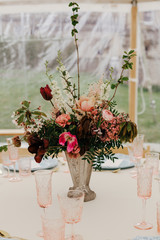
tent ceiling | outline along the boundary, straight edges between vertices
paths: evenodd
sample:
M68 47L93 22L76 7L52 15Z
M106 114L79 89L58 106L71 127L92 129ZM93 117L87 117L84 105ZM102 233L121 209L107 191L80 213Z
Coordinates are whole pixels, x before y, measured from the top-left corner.
M67 3L71 1L63 0L0 0L0 5L9 5L22 4L20 5L25 4L40 4L57 3ZM80 4L81 3L112 3L116 4L123 3L127 4L126 3L130 4L133 1L131 0L81 0L77 1L79 0L76 1ZM152 1L156 2L160 2L160 0L137 0L137 2L150 2Z

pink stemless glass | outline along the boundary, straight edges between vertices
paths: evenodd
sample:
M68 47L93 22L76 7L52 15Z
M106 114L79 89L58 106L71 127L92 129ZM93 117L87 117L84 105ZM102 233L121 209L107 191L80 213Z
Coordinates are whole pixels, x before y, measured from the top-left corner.
M145 230L150 229L154 226L151 224L146 222L145 218L146 208L146 199L150 198L151 197L152 189L152 183L153 167L145 166L139 166L137 169L137 194L139 198L142 198L142 220L141 222L136 224L135 227L136 228L141 230Z
M45 209L52 204L52 183L51 178L52 180L52 175L53 171L51 170L39 170L35 172L34 171L36 185L37 199L37 201L40 207L44 210L44 215L45 213ZM40 231L38 232L38 236L43 237L43 233L44 232Z
M10 180L8 181L15 182L23 180L18 176L17 177L15 167L17 160L18 162L19 157L18 150L18 148L13 145L12 140L11 138L7 138L8 147L9 159L13 164L14 168L14 173L12 177L8 179Z
M63 218L62 217L56 218L54 216L54 212L52 216L53 217L49 217L44 215L41 216L42 221L42 225L44 236L44 240L65 240L65 223Z
M74 224L80 222L83 208L84 196L84 192L83 192L79 190L70 190L67 194L59 195L58 193L58 198L61 210L65 223L71 224L72 228L72 232L71 235L67 236L68 237L64 239L67 240L83 240L82 236L74 233Z
M157 207L157 232L160 236L160 201L159 201L156 203Z

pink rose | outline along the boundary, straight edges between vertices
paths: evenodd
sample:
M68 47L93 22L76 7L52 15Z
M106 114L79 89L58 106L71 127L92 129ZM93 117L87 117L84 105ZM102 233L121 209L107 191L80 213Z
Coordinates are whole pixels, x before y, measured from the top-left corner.
M95 99L93 97L89 97L81 96L77 103L78 108L79 108L83 111L91 111L93 108L95 103Z
M64 126L69 125L72 123L68 121L71 119L69 115L67 114L62 114L57 117L55 122L61 126L62 127L66 127Z
M111 112L111 111L104 109L102 112L102 116L104 120L109 121L113 119L114 117L112 113Z

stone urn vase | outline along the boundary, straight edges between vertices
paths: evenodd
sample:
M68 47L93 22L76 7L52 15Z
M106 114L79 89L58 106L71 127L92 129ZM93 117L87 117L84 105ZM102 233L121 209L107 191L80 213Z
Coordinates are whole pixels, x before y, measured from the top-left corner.
M82 156L75 158L77 159L70 158L67 152L65 152L66 158L70 172L73 183L73 187L70 187L70 190L80 189L84 191L85 195L84 200L85 202L90 201L95 199L96 195L96 193L90 189L89 184L91 176L92 170L92 164L90 164L86 161L81 159L84 157Z

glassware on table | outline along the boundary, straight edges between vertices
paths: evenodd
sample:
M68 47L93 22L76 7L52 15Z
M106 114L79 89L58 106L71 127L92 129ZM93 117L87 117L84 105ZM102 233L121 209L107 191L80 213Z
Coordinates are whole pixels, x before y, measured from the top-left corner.
M142 134L138 134L134 140L132 144L133 150L133 160L135 164L136 169L140 164L141 162L141 160L143 157L143 151L144 135ZM137 175L137 170L133 173L132 177L136 177Z
M138 165L140 160L141 160L142 157L143 159L143 151L144 135L142 134L138 134L134 140L133 143L133 154L136 164Z
M159 200L156 204L157 210L157 233L160 234L160 202Z
M18 148L13 145L12 140L11 138L7 138L8 147L9 159L12 163L13 161L14 172L12 177L8 179L10 180L8 181L15 182L23 180L17 175L16 174L16 168L15 170L16 166L16 162L18 161L19 157Z
M71 224L72 228L72 232L71 235L67 236L68 237L64 239L67 240L83 240L82 236L74 233L74 224L80 222L83 208L84 196L84 192L79 190L71 190L67 193L69 194L65 194L59 195L58 193L58 198L62 215L66 224Z
M148 152L145 154L145 158L146 164L153 167L153 173L154 175L158 175L159 169L159 153L155 152Z
M53 171L51 170L37 170L39 171L35 171L34 173L36 185L37 199L37 201L40 207L44 210L44 215L45 213L45 209L52 204L52 175ZM44 232L40 231L38 232L38 236L43 237L43 233Z
M137 194L139 198L142 198L142 220L141 222L136 224L135 227L136 228L141 230L145 230L150 229L153 227L152 224L146 222L145 216L146 210L146 199L150 198L151 197L152 189L152 183L153 167L144 165L143 166L139 166L137 169Z
M18 164L19 170L19 174L22 176L27 176L31 175L31 157L26 155L22 156L20 156L19 159Z
M8 150L7 152L3 152L1 153L2 159L2 164L6 169L7 167L7 173L6 173L3 171L4 172L2 176L3 177L10 178L11 177L10 173L10 169L9 166L13 165L13 162L9 159L9 155Z
M50 208L44 216L44 213L41 217L42 223L42 227L44 235L44 240L64 240L65 238L65 223L63 217L62 219L62 215L56 213L55 210L53 213Z

